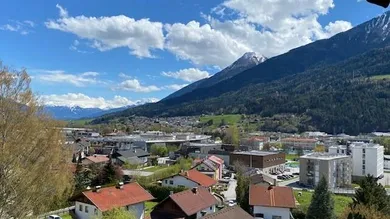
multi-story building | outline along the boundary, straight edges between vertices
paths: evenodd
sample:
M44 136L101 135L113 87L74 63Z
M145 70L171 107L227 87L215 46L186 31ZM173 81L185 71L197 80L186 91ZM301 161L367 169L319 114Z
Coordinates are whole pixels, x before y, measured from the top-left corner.
M283 172L285 167L285 154L283 153L272 152L260 151L243 151L239 152L232 152L230 155L230 165L235 165L237 162L251 168L257 168L266 173L270 173Z
M300 163L300 169L299 182L304 185L313 186L313 187L317 185L321 177L325 177L327 181L330 189L331 188L345 187L351 184L352 162L350 157L346 155L325 153L312 153L300 157L299 161Z
M349 145L348 147L344 145L340 145L334 146L329 147L329 152L332 153L346 155L351 155L352 159L353 170L352 175L354 179L358 179L367 175L372 175L376 177L383 175L384 163L384 147L378 144L360 142L356 142Z

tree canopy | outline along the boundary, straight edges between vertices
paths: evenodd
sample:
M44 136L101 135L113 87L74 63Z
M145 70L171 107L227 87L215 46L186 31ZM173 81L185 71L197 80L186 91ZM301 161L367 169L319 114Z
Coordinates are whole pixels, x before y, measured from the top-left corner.
M335 218L334 209L334 201L331 195L331 193L328 189L328 184L325 178L326 177L322 177L319 182L315 189L310 205L307 212L306 219L333 219Z

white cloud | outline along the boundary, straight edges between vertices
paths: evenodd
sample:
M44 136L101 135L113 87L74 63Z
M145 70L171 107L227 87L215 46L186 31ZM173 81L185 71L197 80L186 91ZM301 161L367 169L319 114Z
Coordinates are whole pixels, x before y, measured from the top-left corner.
M56 20L50 20L45 22L46 28L54 29L66 32L72 33L83 39L87 39L91 41L91 46L101 51L111 50L112 49L121 47L125 47L129 48L132 54L141 57L154 57L149 50L156 49L163 49L164 45L163 25L159 22L153 22L148 19L142 19L138 20L122 15L107 17L87 17L83 15L74 17L69 16L68 11L59 5L55 6L60 9L60 17Z
M158 91L162 89L154 85L141 85L141 83L136 79L128 79L130 80L126 80L120 83L115 89L117 89L129 91L146 93L156 91Z
M146 98L138 100L131 100L125 97L119 96L115 96L111 99L106 99L102 97L91 97L81 93L66 93L68 94L57 95L59 94L46 95L42 95L40 98L42 102L46 105L53 106L66 106L71 107L78 106L84 108L97 108L104 109L117 108L130 105L137 105L150 102L156 102L160 100L156 98Z
M204 78L208 78L210 75L207 71L203 71L195 68L189 68L187 69L182 69L178 71L174 72L164 72L160 73L164 76L179 79L189 82L192 82L197 81Z
M121 78L130 79L134 78L133 77L124 73L119 73L119 75L117 75Z
M180 59L185 60L189 60L197 65L215 65L221 68L225 67L233 62L245 52L252 51L267 57L271 57L288 51L294 48L307 44L316 40L330 37L340 32L346 31L352 27L351 23L346 21L335 21L323 26L318 21L319 17L327 14L329 10L335 7L333 0L301 0L297 1L287 0L226 0L222 4L211 10L211 15L201 15L206 19L206 24L202 25L196 21L192 21L187 24L176 23L164 26L167 32L166 39L166 48L173 53Z
M163 87L166 89L174 90L174 91L182 89L184 87L188 86L188 84L173 84L169 85Z
M80 50L79 48L80 42L78 40L74 40L74 41L70 47L69 48L70 50L75 51L79 53L92 53L84 50Z
M79 74L69 74L62 70L41 70L37 69L39 70L31 70L34 72L38 72L37 78L40 80L55 83L68 83L74 85L78 87L83 87L89 84L92 84L105 83L95 78L100 74L96 72L86 72Z
M35 23L29 20L21 21L14 20L10 20L10 23L2 25L0 25L0 30L6 31L17 32L21 34L22 35L26 35L32 32L33 27L34 29Z

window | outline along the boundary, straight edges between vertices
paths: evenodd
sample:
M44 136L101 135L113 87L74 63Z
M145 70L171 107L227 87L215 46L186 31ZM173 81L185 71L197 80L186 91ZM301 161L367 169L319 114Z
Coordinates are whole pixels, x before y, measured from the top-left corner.
M362 158L365 158L365 154L364 155L363 153Z
M280 216L274 216L273 214L272 219L282 219L282 217Z
M341 153L344 154L344 150L342 150Z
M210 210L212 210L212 206L211 205Z
M365 153L365 149L362 149L362 152Z
M339 149L337 149L337 155L339 153Z
M363 164L365 164L365 160L363 160Z
M364 171L365 169L365 165L364 164L362 168L363 168Z
M169 183L171 185L173 185L173 180L170 180Z
M82 213L83 209L83 205L80 204L79 207L79 211L81 211Z
M365 169L363 169L362 172L363 175L365 175Z
M255 216L253 217L258 218L264 218L264 214L260 213L257 213L253 215Z
M86 213L90 212L88 210L88 206L85 206L85 213Z
M165 184L168 184L168 180L165 180Z

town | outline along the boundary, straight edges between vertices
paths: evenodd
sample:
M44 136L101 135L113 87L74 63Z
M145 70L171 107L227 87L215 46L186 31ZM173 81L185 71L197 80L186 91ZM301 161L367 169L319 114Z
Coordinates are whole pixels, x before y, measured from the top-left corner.
M331 192L335 200L335 214L342 215L355 194L360 188L359 182L370 176L390 194L390 155L384 155L385 147L375 142L379 139L388 137L390 133L381 133L377 132L366 135L354 136L344 135L331 135L320 132L306 132L300 135L278 133L260 132L244 134L237 145L223 143L220 139L215 139L211 136L191 133L166 133L159 131L136 131L130 134L122 132L114 132L103 135L91 129L81 128L63 128L62 132L66 137L66 145L72 149L72 157L69 157L69 165L76 178L76 187L79 193L69 201L74 204L66 209L47 213L47 215L70 215L74 218L89 219L115 208L123 208L133 213L135 218L244 218L282 219L300 218L300 214L306 214L315 188L321 183L322 177L326 182L327 190ZM100 184L91 177L109 166L113 168L113 179ZM237 194L244 178L248 180L248 197Z

